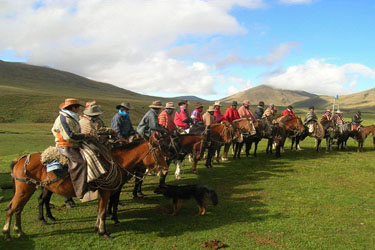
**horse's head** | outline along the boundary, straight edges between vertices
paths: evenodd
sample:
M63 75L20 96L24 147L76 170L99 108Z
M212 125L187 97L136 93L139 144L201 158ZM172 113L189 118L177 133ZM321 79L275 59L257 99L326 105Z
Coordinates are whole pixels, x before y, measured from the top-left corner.
M163 175L167 173L168 167L168 166L165 160L163 151L162 151L161 147L154 142L154 146L150 143L148 143L148 150L142 160L143 165L159 174L161 171Z
M234 138L236 138L240 141L238 142L242 142L243 138L242 139L242 134L247 133L251 134L250 133L254 132L254 128L252 122L252 120L248 118L243 118L239 119L232 121L233 129L234 127Z
M230 143L232 140L232 135L233 131L232 126L229 122L226 121L218 124L214 124L210 125L211 134L212 138L218 142L226 143Z

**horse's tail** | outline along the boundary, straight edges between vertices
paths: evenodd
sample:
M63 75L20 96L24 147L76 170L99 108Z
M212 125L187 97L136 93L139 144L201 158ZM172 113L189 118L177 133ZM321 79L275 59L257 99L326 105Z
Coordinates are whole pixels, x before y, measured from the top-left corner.
M214 206L216 206L218 203L218 197L215 191L211 189L209 189L209 192L210 198Z

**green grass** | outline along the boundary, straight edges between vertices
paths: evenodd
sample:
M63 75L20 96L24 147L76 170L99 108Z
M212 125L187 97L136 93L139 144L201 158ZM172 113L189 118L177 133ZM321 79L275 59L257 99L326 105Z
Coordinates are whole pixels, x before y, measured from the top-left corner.
M375 167L373 161L374 153L370 138L366 141L363 153L356 153L356 143L349 139L347 151L342 152L334 151L327 153L322 149L319 153L313 151L314 141L308 138L300 144L304 151L298 152L287 150L280 159L265 154L265 142L260 142L258 158L249 158L217 164L211 169L206 169L200 162L198 175L192 174L188 161L183 172L183 179L177 182L173 176L174 164L167 179L168 184L187 184L198 183L207 185L218 191L219 203L217 207L209 206L207 215L202 217L196 216L197 208L194 201L185 202L177 217L169 216L172 209L171 201L153 193L159 179L155 176L147 177L144 186L145 200L131 200L132 183L127 184L123 190L121 200L124 206L120 207L119 216L122 226L116 227L111 220L107 222L108 230L115 239L110 242L104 241L93 232L96 214L97 202L81 204L72 209L65 209L63 199L57 195L53 196L52 203L57 207L51 211L59 220L47 226L41 225L37 219L37 197L39 190L30 200L23 212L23 229L29 237L24 239L14 239L10 242L5 242L0 238L0 249L172 249L175 243L177 249L201 249L200 244L216 238L229 245L230 249L373 249L375 239L375 198L372 193L374 189ZM10 187L9 166L10 160L25 153L40 151L53 143L53 137L49 134L50 124L36 124L13 123L0 125L0 183L6 187ZM4 189L0 195L5 197L0 203L0 211L4 210L12 196L11 189ZM367 126L374 122L374 116L365 115ZM5 213L1 212L1 216L5 217ZM291 142L286 142L288 148Z

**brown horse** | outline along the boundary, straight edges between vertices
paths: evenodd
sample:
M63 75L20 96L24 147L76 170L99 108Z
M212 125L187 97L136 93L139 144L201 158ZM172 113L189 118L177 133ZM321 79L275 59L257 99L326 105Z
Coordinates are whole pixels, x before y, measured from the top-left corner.
M358 152L362 152L363 150L364 141L366 140L367 136L371 133L373 137L373 148L375 145L375 126L373 125L369 125L371 126L361 127L359 130L356 134L355 136L350 136L357 140L358 144L358 148L357 150Z
M11 174L13 177L15 193L7 208L5 224L3 228L3 233L7 241L11 239L10 233L11 219L13 214L15 214L15 220L14 230L19 237L24 235L21 226L21 214L24 207L36 189L38 184L53 192L63 196L76 197L70 178L66 178L50 183L57 176L52 172L47 173L45 167L40 161L41 153L36 153L30 155L21 157L11 163ZM143 141L129 148L120 148L112 150L111 154L113 158L120 166L119 170L121 178L126 178L136 165L141 163L146 167L157 171L161 170L166 171L168 167L161 151L159 147L154 147L149 143ZM106 230L105 218L108 201L112 193L116 191L118 185L111 188L103 189L99 188L100 198L98 205L98 214L95 227L99 235L103 235L105 239L111 239Z
M281 156L281 150L284 150L284 145L287 137L291 138L301 136L305 133L306 129L301 120L299 117L295 118L293 118L289 115L285 115L277 119L280 128L277 134L275 139L276 145L276 156L279 157Z

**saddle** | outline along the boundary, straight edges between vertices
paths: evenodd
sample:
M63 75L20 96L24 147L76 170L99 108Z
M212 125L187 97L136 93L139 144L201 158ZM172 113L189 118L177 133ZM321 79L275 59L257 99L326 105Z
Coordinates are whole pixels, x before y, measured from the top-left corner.
M45 149L41 155L41 163L46 166L47 172L49 172L57 170L62 170L67 169L68 165L68 158L61 154L57 151L56 147L51 146L46 149Z

